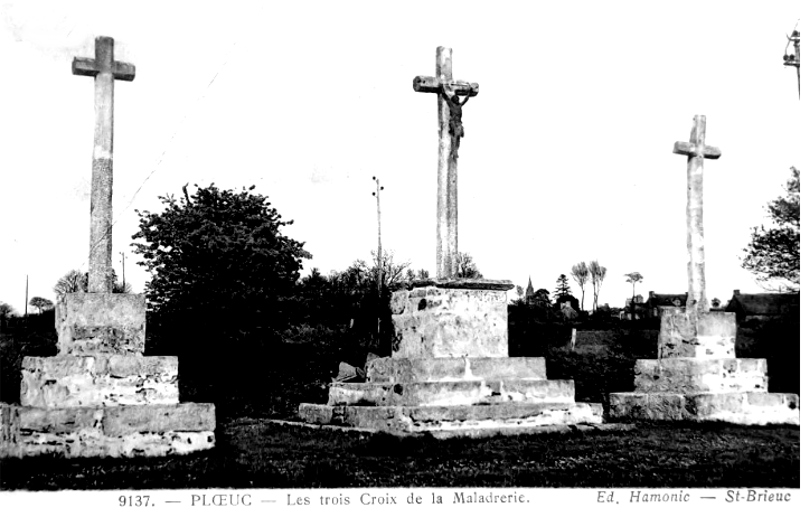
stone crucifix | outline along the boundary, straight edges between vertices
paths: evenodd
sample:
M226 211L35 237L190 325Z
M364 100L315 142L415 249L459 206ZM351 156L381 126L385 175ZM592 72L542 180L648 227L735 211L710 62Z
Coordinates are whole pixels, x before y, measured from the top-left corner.
M675 142L673 153L688 156L687 175L687 245L689 258L688 265L689 287L687 301L687 310L709 312L709 303L706 296L703 218L703 167L705 158L716 159L721 156L721 151L714 147L705 145L706 119L704 115L695 115L693 128L691 132L690 142Z
M95 39L95 58L74 58L72 65L72 74L95 77L94 90L95 120L93 161L92 166L90 224L90 246L88 292L111 292L113 281L112 256L112 191L113 169L113 128L114 80L133 81L135 74L134 65L114 60L114 38L100 36Z
M440 279L454 278L456 274L456 262L458 250L457 162L460 139L465 135L461 121L462 107L470 97L476 96L479 91L479 84L460 81L454 81L452 77L452 49L440 46L436 51L436 62L435 77L418 76L413 79L413 89L417 92L434 93L438 94L439 148L438 170L436 276Z

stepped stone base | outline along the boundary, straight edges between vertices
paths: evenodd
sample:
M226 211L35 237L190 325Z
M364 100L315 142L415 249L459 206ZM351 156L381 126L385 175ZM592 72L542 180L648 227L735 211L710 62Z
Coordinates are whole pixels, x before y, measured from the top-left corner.
M574 403L575 390L572 380L547 380L545 358L508 358L508 323L506 293L514 285L505 281L455 279L426 281L412 289L393 292L391 305L395 337L392 357L372 360L366 367L366 383L334 383L330 386L328 405L300 404L299 417L307 423L400 434L427 432L436 435L484 436L499 433L537 432L579 425L599 425L604 421L601 404Z
M14 456L18 457L45 454L53 454L74 457L108 456L113 457L160 456L171 454L184 454L213 448L215 441L214 431L216 423L214 405L187 403L96 407L73 407L49 409L0 404L0 456Z
M718 421L749 425L788 424L799 425L799 395L760 392L723 393L610 393L610 417L621 421L644 420L667 420Z
M496 430L512 428L522 431L528 428L534 430L543 426L557 426L587 424L601 424L603 420L603 410L601 404L572 403L513 403L509 404L412 407L408 406L336 406L313 404L300 404L299 415L305 422L323 425L335 425L376 430L394 434L464 430Z

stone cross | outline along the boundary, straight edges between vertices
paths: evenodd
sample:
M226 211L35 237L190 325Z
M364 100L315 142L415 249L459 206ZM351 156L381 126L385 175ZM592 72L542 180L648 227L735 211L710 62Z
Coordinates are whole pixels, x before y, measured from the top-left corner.
M95 106L95 124L91 190L90 229L90 246L88 292L111 292L113 280L112 257L112 191L113 169L113 124L114 80L133 81L135 74L135 67L131 64L114 61L114 38L100 36L95 39L95 58L74 58L72 65L72 74L77 75L91 76L95 78L94 102Z
M706 119L704 115L696 115L691 133L690 142L675 142L673 153L688 156L687 175L687 243L689 259L688 268L689 287L687 301L687 310L709 312L709 305L705 289L705 268L703 222L703 170L704 158L715 159L721 157L721 151L714 147L705 145L705 129Z
M418 76L413 79L413 89L417 92L438 93L439 146L437 212L437 243L436 256L437 278L444 279L455 277L458 242L457 165L457 148L460 135L453 135L451 129L455 123L461 128L460 113L452 113L452 106L460 112L461 106L444 96L465 96L465 100L478 94L479 84L460 81L454 81L452 77L452 49L440 46L436 51L436 77Z

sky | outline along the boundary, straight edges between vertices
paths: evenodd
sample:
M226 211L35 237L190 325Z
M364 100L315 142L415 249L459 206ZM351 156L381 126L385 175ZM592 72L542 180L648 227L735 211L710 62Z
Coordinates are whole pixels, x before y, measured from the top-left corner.
M378 247L373 175L386 187L381 196L383 247L416 269L435 270L437 143L436 96L412 91L413 77L434 74L436 46L452 47L454 78L480 83L480 94L465 105L459 167L459 249L472 255L484 277L553 290L558 276L580 261L598 260L608 271L598 301L620 307L632 292L624 274L636 271L643 275L637 294L686 292L686 157L672 154L674 141L688 141L694 114L707 116L707 143L723 151L720 160L705 162L705 216L707 297L728 300L733 290L763 292L740 262L752 227L765 222L765 204L782 194L792 166L801 167L801 110L794 70L781 64L787 37L801 16L796 0L759 2L586 2L406 2L387 5L370 2L0 2L0 58L6 71L0 94L0 221L0 300L24 312L26 275L30 294L54 300L53 285L70 269L88 269L89 203L94 118L92 78L70 74L73 57L93 57L95 36L114 37L116 59L136 65L135 81L115 83L113 263L139 293L149 278L130 245L142 211L161 211L160 195L180 194L183 184L237 189L254 185L292 225L284 230L314 256L303 269L343 270Z

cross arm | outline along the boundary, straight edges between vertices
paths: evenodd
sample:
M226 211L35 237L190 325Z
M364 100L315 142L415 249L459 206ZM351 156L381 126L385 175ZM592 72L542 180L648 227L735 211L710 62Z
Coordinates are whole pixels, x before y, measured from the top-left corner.
M457 95L467 95L471 97L478 95L479 91L479 87L478 83L470 83L463 81L459 81L441 82L438 78L427 76L416 76L413 81L413 88L415 92L439 93L442 85L450 86Z
M721 156L721 152L717 147L703 145L700 150L698 145L696 144L685 142L675 142L673 152L675 154L683 155L692 157L699 156L709 159L717 159Z
M102 71L97 65L97 60L90 58L74 58L72 64L72 75L95 76ZM112 72L115 79L126 81L132 81L135 76L135 65L123 62L114 62Z

